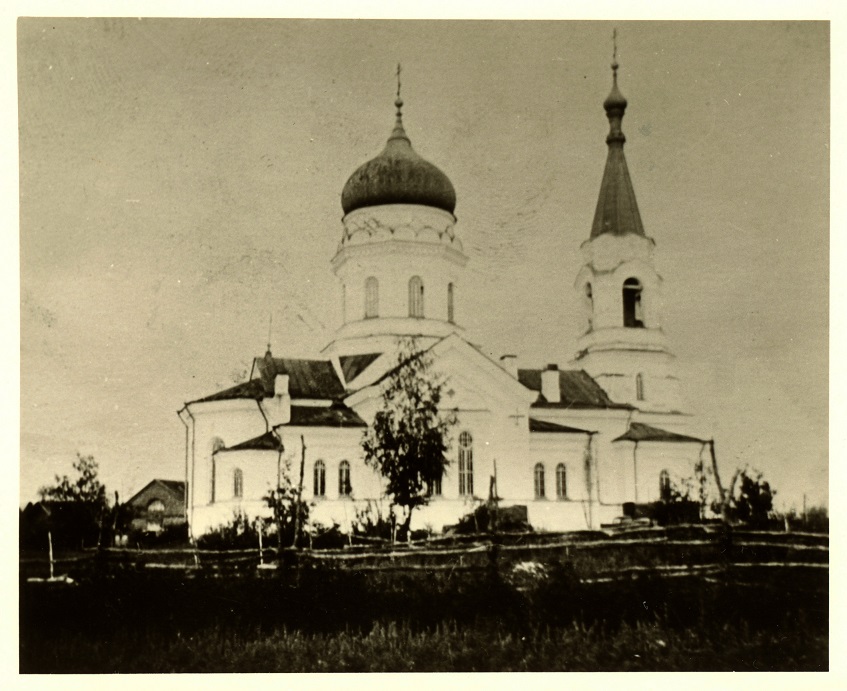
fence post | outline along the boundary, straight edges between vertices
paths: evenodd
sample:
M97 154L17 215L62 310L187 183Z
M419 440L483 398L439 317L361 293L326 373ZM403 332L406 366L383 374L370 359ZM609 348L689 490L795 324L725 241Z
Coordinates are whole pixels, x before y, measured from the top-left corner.
M51 530L48 530L48 544L49 566L49 574L51 581L54 577L54 565L53 550Z

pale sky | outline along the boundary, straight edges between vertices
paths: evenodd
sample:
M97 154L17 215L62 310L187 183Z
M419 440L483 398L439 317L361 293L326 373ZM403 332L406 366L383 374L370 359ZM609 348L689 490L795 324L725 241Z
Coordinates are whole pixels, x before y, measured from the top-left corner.
M396 62L403 62L404 123L416 150L448 174L457 191L457 230L470 257L457 314L470 340L491 354L518 353L520 366L568 365L582 324L572 284L581 266L580 243L588 238L605 161L608 124L601 104L610 89L611 30L618 26L619 87L630 103L623 124L629 168L646 232L657 244L656 262L665 286L665 331L676 354L688 407L712 427L723 476L748 463L766 473L784 506L828 501L829 31L826 23L485 22L85 19L29 19L18 24L21 298L21 502L26 502L57 473L69 472L77 450L96 455L105 484L125 499L153 478L183 479L185 430L175 414L182 404L230 385L266 347L269 313L273 313L273 353L314 357L340 323L340 288L328 265L341 237L340 191L350 173L381 150L392 128Z

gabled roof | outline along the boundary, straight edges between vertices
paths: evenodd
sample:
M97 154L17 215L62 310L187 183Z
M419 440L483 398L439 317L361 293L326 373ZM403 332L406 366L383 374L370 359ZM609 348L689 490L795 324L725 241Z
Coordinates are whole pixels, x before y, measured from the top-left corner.
M321 399L335 399L344 395L344 388L336 373L332 363L328 360L297 359L291 358L274 358L269 352L260 358L255 358L253 370L264 386L266 395L271 396L274 392L274 381L277 374L287 374L289 378L289 392L292 398Z
M557 433L580 434L588 435L592 433L587 430L567 426L547 421L540 420L533 418L529 418L529 431L532 433Z
M345 380L348 383L352 381L380 356L383 353L373 353L369 354L365 354L346 356L341 356L339 360Z
M229 447L223 448L218 452L225 452L247 450L269 450L280 451L284 450L282 443L279 439L273 432L269 431L259 436Z
M528 389L539 392L538 400L531 407L560 408L579 408L632 409L630 405L614 403L600 386L583 370L559 370L559 384L561 401L557 403L548 402L541 393L541 369L518 369L518 381Z
M342 404L335 404L329 407L301 406L292 406L290 422L284 426L304 426L335 427L342 428L359 427L363 428L367 426L364 420L353 410Z
M613 440L614 442L621 441L627 441L642 442L646 441L657 442L688 442L705 443L705 440L665 430L642 423L635 422L631 422L629 428L626 433Z
M177 497L181 502L185 497L185 482L180 481L157 479L153 479L128 499L125 503L130 504L152 486L157 485L163 487Z

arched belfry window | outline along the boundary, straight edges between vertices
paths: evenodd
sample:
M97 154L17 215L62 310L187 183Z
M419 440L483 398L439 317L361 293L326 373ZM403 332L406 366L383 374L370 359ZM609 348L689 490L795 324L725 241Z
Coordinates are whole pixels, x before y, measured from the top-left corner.
M314 496L319 497L325 496L326 490L326 476L325 465L322 460L317 460L314 465Z
M374 318L378 316L379 310L379 287L378 280L372 276L366 279L365 286L365 318Z
M627 278L623 285L623 314L625 327L644 327L642 307L642 286L639 280L635 278Z
M558 499L563 499L567 498L567 473L565 464L559 463L556 469L556 495Z
M239 468L235 468L233 472L233 497L238 498L243 497L243 471Z
M540 463L535 465L534 472L534 490L536 499L542 499L546 497L545 484L545 472L544 465Z
M455 323L454 301L455 297L455 288L452 282L448 284L447 291L447 320L451 323Z
M344 460L339 465L339 491L338 489L339 496L343 497L350 496L352 491L350 476L350 465L348 461Z
M459 487L459 494L463 496L468 495L473 495L473 438L469 431L463 431L459 437L458 453Z
M424 288L422 279L418 276L413 276L409 281L409 317L423 318L424 314Z
M636 398L639 402L645 400L644 395L644 385L643 376L641 373L637 373L635 381L636 389Z

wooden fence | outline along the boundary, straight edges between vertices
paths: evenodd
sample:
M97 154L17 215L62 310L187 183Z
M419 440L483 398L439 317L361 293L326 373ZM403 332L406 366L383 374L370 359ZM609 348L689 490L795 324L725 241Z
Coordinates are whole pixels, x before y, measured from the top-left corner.
M538 564L546 568L567 565L581 581L592 582L629 578L648 573L669 577L692 575L710 577L730 567L735 571L756 568L829 569L829 540L827 535L725 529L711 526L686 526L671 528L648 528L620 533L591 532L502 534L447 537L402 545L369 545L323 550L262 548L219 551L188 548L162 549L129 549L107 548L54 558L54 571L79 580L96 574L116 577L128 571L183 573L186 577L219 576L261 577L295 568L330 568L371 572L411 571L446 572L489 569L504 573ZM21 557L20 572L22 578L44 577L50 572L47 556Z

